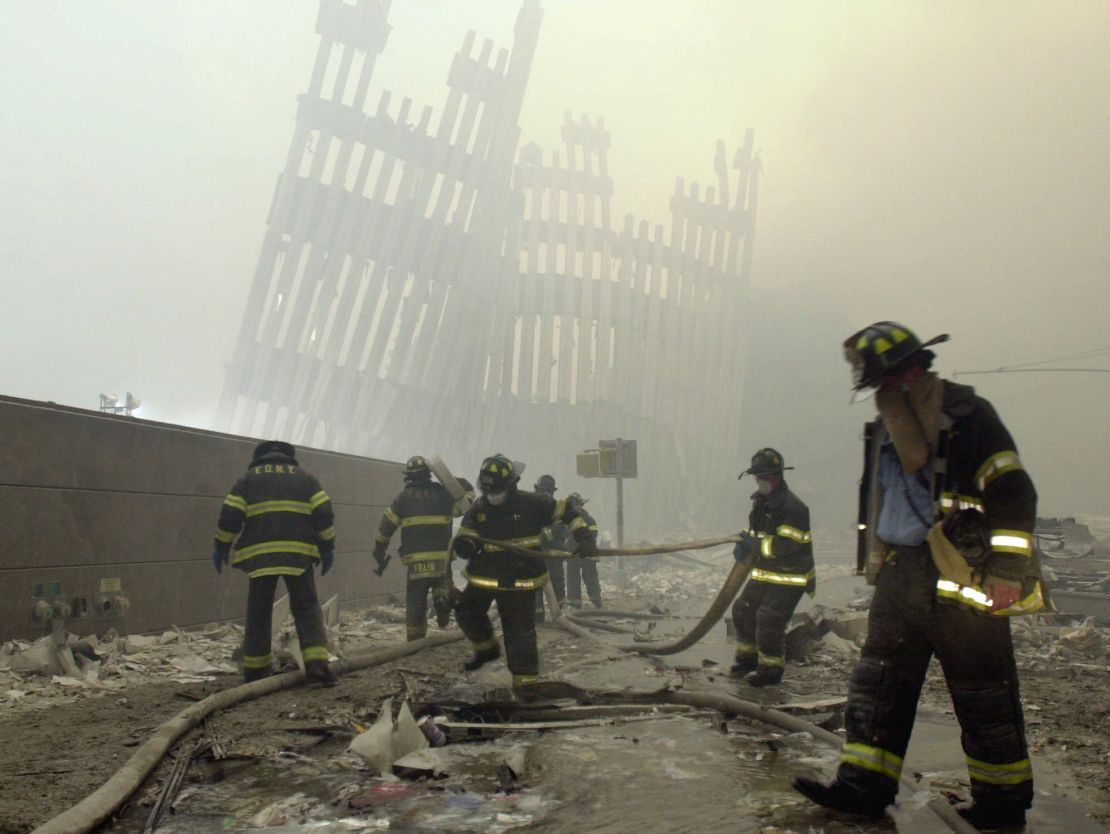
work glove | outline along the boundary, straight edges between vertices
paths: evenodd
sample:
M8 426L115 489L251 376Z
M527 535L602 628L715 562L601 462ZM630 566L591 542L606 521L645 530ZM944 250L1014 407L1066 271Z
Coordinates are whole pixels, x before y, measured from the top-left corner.
M481 544L474 538L467 536L459 536L454 540L453 551L460 559L469 559L478 555L481 551Z
M733 555L736 562L741 563L748 561L756 544L756 540L746 531L742 531L738 534L741 540L735 544Z
M577 556L584 558L592 558L598 556L598 550L595 536L587 535L580 539L576 539L577 543Z
M332 567L334 562L334 549L330 547L320 549L321 557L321 576L326 575Z
M229 555L227 550L217 546L213 548L212 559L213 565L217 573L221 573L223 564L227 563L229 559Z
M389 558L386 553L386 545L381 543L377 543L372 551L372 555L378 566L378 575L382 574L389 562Z

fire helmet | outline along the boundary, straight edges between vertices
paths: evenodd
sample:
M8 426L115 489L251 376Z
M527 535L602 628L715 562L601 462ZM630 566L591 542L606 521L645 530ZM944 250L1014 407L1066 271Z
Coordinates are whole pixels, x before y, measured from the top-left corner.
M482 493L501 491L515 485L519 478L512 461L503 454L497 453L483 460L478 478L479 488Z
M421 456L413 456L408 459L403 470L403 477L406 482L417 482L430 480L431 476L431 470L425 458Z
M278 440L268 440L257 444L252 455L252 459L256 460L268 455L277 454L290 458L295 458L295 449L292 444Z
M553 495L556 491L556 482L553 476L545 474L538 477L533 488L535 491Z
M745 474L751 474L756 476L768 474L780 474L785 470L791 470L795 467L785 467L783 456L773 448L768 447L758 450L752 457L750 468L741 473L741 477Z
M859 390L878 386L880 378L887 374L898 373L909 367L912 359L923 362L927 368L934 355L927 347L949 340L948 334L941 334L923 343L910 329L901 324L891 321L881 321L872 324L849 337L843 345L846 358L853 367L853 390Z

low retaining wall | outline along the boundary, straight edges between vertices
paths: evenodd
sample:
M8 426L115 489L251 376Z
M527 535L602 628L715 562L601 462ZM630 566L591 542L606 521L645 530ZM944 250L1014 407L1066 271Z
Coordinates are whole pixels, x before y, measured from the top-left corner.
M256 439L0 396L0 639L39 637L49 629L31 617L36 600L67 602L82 613L70 623L70 631L83 634L115 628L134 633L243 617L248 580L240 571L227 569L217 576L211 565L212 542L219 509L229 488L247 467ZM325 577L317 577L321 601L338 593L342 606L385 601L391 594L403 598L405 571L396 558L383 578L373 576L371 550L381 513L402 485L401 464L312 449L298 449L298 461L318 478L335 505L337 544L335 568Z

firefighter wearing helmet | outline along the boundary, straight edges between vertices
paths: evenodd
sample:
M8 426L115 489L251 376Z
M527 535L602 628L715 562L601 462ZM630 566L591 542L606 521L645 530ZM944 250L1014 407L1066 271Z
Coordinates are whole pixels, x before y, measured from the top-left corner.
M575 540L564 524L553 524L544 528L541 538L540 550L558 556L573 553L575 546ZM561 606L564 602L566 595L566 570L563 558L548 560L550 581L556 600ZM554 497L557 490L555 478L551 475L545 474L538 477L533 486L533 491ZM543 589L536 591L536 622L545 622L545 601Z
M534 593L549 580L546 559L519 553L502 545L538 550L543 528L561 521L570 530L581 552L588 556L596 552L596 528L582 509L543 493L519 490L519 467L501 453L484 459L478 478L480 496L464 516L453 544L454 554L468 563L463 573L467 581L456 610L458 624L474 647L474 655L463 667L470 672L501 656L488 611L495 600L500 614L509 671L512 675L514 692L524 700L530 698L529 687L538 681L539 666L535 627Z
M586 558L576 554L575 558L568 560L566 566L567 588L567 603L573 608L582 608L582 584L585 584L587 595L594 608L601 609L603 605L598 568L598 556ZM569 504L583 507L588 500L578 493L570 493L566 499ZM606 547L612 546L604 544L605 534L599 532L599 541Z
M783 473L787 469L782 454L771 448L762 448L753 455L750 468L740 475L750 474L756 478L757 490L753 495L748 528L742 532L733 553L738 562L753 561L750 576L732 611L737 637L735 658L729 674L738 677L744 674L747 684L757 687L781 683L785 667L785 632L791 616L803 593L815 593L815 574L808 507L787 486Z
M944 380L930 370L935 354L927 348L947 340L946 334L922 343L909 327L883 320L856 332L843 343L856 390L875 389L879 418L865 426L865 467L861 487L859 568L876 587L870 608L868 636L851 678L846 715L846 738L835 780L828 784L806 777L795 778L795 787L814 802L836 810L878 819L895 798L922 685L932 656L939 658L960 727L974 804L956 809L977 828L1020 826L1033 799L1032 769L1028 755L1008 615L1034 612L1044 605L1031 535L1036 513L1036 493L1012 439L993 407L970 387Z
M323 577L333 566L336 538L332 502L315 476L304 469L297 460L295 447L281 440L261 441L255 448L247 471L234 483L221 508L215 536L213 562L218 573L227 562L248 575L249 585L243 643L243 676L248 684L272 675L271 622L274 596L279 578L284 580L300 643L306 681L323 686L333 686L337 680L329 665L328 641L313 573L318 564Z
M402 562L407 568L406 593L406 636L409 641L425 638L427 632L428 598L430 592L438 626L446 629L450 620L452 586L446 569L452 532L452 519L456 514L455 503L446 487L432 480L431 468L423 456L413 456L408 459L403 470L404 487L383 514L375 540L373 557L383 573L389 561L386 551L390 540L399 527L401 531L400 553Z

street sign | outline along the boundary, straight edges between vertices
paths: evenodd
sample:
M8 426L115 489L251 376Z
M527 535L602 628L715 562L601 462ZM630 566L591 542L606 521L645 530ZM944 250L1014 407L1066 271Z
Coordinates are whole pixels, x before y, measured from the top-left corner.
M603 473L620 478L637 478L637 445L635 440L626 440L618 438L614 440L602 440L598 443Z
M576 471L579 476L588 478L595 477L637 478L637 449L635 440L618 439L614 440L600 440L597 449L587 450L576 456Z

